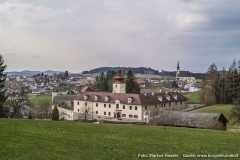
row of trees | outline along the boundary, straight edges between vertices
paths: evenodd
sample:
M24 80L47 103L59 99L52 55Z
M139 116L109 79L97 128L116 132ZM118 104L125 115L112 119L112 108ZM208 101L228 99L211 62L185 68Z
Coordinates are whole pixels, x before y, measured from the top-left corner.
M101 77L97 76L96 79L96 81L95 88L100 91L112 91L112 84L114 81L114 77L116 73L114 70L110 71L112 70L107 70L109 71L105 74L103 71L100 76Z
M220 104L232 104L238 99L240 99L240 60L238 63L238 67L237 65L235 59L229 68L227 72L224 66L223 70L220 73L217 68L217 67L214 63L209 67L207 72L204 76L204 78L202 82L201 101L203 103L207 105L212 105L217 103Z
M95 88L100 91L107 91L112 92L112 85L114 81L114 76L115 78L116 72L114 70L110 70L105 74L103 71L100 76L101 77L97 76L96 79L96 81ZM136 82L136 78L134 76L133 72L130 70L129 70L125 79L126 85L126 93L134 93L139 94L140 92L140 87L138 83Z

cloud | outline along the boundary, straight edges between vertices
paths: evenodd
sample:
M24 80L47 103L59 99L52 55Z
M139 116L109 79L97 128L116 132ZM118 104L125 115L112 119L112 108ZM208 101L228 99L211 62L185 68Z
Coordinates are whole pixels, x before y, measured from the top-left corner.
M99 1L80 0L65 1L53 0L50 1L46 0L37 1L25 0L9 0L0 2L0 38L1 50L18 53L15 57L6 56L9 68L17 66L16 62L11 63L13 58L19 58L19 65L25 66L26 69L33 66L51 69L51 61L57 57L54 67L59 70L67 68L76 71L88 70L96 67L121 65L134 67L143 66L154 68L160 70L175 70L178 59L184 71L190 68L194 71L203 72L213 61L217 64L218 62L227 66L230 62L226 62L226 54L229 59L234 59L240 51L240 1L210 0L183 0L171 1L167 0L133 1L125 0L117 1L97 0ZM35 61L31 61L30 58L40 58L41 55L41 60L47 62L45 66L36 65Z
M36 59L41 57L38 55L33 55L31 58Z

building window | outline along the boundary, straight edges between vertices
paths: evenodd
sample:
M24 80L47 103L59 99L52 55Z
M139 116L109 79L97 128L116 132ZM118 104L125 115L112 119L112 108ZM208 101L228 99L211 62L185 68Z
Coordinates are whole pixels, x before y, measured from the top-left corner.
M98 103L96 103L96 107L98 107Z
M132 110L132 106L129 106L129 109Z
M98 111L96 111L96 114L98 114Z
M130 113L129 118L133 118L133 114L132 116Z
M177 102L175 102L175 105L177 105Z
M163 107L163 104L161 104L161 107Z
M117 85L114 86L117 88Z
M170 101L169 106L171 106L171 102Z
M116 109L119 109L119 104L116 104Z
M79 102L77 102L77 105L79 105Z
M109 104L109 108L111 108L111 104Z
M137 110L137 106L135 106L135 110Z
M134 118L138 118L138 115L134 115Z
M126 117L126 114L122 114L122 117Z
M87 106L87 102L85 102L85 106Z
M106 115L106 112L104 112L104 115Z
M166 106L164 102L164 108Z
M147 106L145 106L145 110L147 110Z
M182 104L182 101L179 103Z
M106 107L106 104L104 104L104 107Z
M111 112L108 112L108 115L111 116Z
M123 109L125 109L125 105L123 105Z
M78 111L79 113L79 108Z
M155 105L155 108L157 108L157 105Z

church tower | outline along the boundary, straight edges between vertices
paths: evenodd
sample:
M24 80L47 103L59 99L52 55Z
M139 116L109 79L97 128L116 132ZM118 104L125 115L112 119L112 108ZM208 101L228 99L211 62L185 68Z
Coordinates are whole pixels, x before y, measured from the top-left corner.
M178 76L180 73L179 61L178 61L176 73L176 78L178 78Z
M119 69L118 68L116 76L114 77L114 81L112 89L113 89L113 93L126 93L126 85L124 81L124 78L121 74L121 70Z

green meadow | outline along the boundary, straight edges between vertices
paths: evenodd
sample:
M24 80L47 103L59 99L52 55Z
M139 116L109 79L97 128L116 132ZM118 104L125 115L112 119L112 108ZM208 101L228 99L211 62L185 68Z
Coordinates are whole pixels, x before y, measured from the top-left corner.
M184 97L188 98L188 102L193 102L200 103L200 92L187 92L189 93L184 93L183 96L186 96Z
M41 160L68 159L104 160L113 159L139 159L137 154L154 154L163 155L167 154L172 155L178 155L178 158L170 158L173 159L184 159L183 154L240 154L240 133L236 132L220 131L190 128L172 127L157 126L139 125L125 125L103 124L96 124L75 122L57 121L50 121L14 119L0 119L0 159L37 159Z
M31 98L29 98L31 103L35 105L34 106L40 105L39 104L39 102L46 99L46 100L50 102L51 105L52 101L52 96L36 96L29 95L27 96Z

